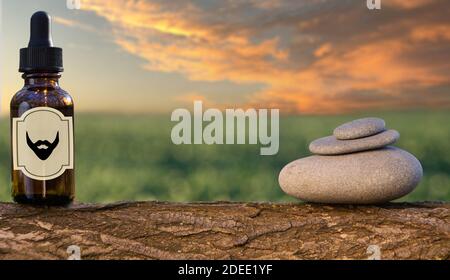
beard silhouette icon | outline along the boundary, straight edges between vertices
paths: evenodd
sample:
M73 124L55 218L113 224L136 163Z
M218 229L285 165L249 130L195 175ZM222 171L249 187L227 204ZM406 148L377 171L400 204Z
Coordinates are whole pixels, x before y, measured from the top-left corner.
M51 155L56 147L58 146L59 142L59 131L57 134L55 139L52 143L46 140L38 140L37 142L33 142L30 138L28 132L26 134L27 139L27 143L31 150L35 153L37 157L43 161L47 160ZM40 147L45 146L44 149Z

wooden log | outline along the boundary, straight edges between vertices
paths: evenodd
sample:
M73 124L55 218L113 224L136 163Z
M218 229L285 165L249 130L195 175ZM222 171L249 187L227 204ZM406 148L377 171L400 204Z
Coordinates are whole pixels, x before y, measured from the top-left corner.
M147 202L124 202L107 205L74 205L68 208L37 208L12 204L0 204L0 259L66 259L75 257L79 247L81 259L372 259L450 259L450 203L395 203L378 206L340 206L305 204L239 203L192 203L188 204Z

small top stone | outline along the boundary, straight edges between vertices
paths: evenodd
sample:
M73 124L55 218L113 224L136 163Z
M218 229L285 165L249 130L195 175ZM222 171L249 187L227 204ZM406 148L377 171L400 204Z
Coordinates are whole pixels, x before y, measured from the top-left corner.
M379 118L363 118L346 123L338 127L334 131L334 135L337 139L342 140L349 140L361 138L371 136L384 131L385 129L385 121Z

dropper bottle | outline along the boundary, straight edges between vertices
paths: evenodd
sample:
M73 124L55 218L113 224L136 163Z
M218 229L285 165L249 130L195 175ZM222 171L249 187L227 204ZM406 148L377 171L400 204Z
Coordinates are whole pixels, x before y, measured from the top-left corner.
M63 52L61 48L54 47L51 32L51 17L45 12L40 11L32 15L31 22L31 34L28 47L20 50L20 65L19 72L23 72L24 87L12 97L10 106L11 124L12 194L13 200L19 203L41 205L68 205L74 200L75 192L74 167L74 104L71 96L59 86L59 80L63 71Z

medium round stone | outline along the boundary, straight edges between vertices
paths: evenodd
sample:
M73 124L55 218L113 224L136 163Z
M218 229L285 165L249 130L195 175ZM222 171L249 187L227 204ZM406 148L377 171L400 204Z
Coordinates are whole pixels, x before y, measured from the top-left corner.
M351 140L339 140L334 136L330 136L318 139L314 141L310 144L309 149L312 153L320 155L337 155L353 153L355 152L371 150L381 148L393 144L400 138L400 134L395 130L388 130L375 135L363 138Z
M423 172L420 162L411 154L403 150L393 147L387 147L382 149L338 156L312 156L297 160L284 167L279 176L279 183L283 191L290 195L305 201L320 203L355 204L368 204L388 202L401 197L411 192L417 185L422 178Z
M385 130L385 121L379 118L364 118L349 122L340 126L335 129L333 134L337 139L344 140L356 139L374 135L381 132Z

